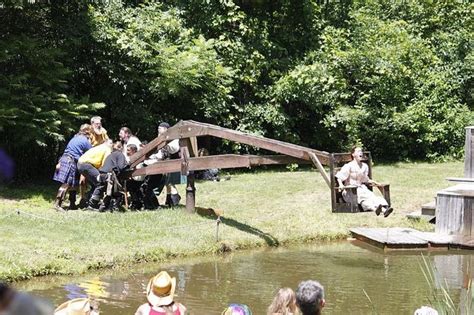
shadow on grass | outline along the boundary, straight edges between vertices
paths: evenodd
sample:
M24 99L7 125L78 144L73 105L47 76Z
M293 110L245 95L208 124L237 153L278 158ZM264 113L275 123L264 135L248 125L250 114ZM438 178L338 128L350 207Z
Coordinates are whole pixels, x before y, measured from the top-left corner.
M57 190L59 186L52 183L33 183L29 184L21 185L16 184L3 186L5 185L0 186L0 199L17 200L22 200L29 199L35 197L39 197L44 199L49 202L54 200Z
M251 234L259 237L265 241L269 246L279 246L279 241L274 236L259 229L231 218L227 218L222 216L220 217L221 223L229 227L235 228L243 232ZM196 213L203 217L207 219L214 220L218 219L216 215L212 213L212 209L201 208L203 209L197 209Z

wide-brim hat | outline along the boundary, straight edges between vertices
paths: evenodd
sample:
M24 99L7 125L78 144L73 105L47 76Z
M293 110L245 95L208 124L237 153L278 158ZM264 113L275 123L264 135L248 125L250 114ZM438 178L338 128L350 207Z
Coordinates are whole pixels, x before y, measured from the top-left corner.
M152 306L162 306L169 305L173 302L176 286L176 278L170 276L166 271L162 271L152 278L150 280L147 286L146 292L148 301Z
M86 298L77 298L68 301L62 304L58 307L56 309L54 313L54 315L86 315L90 314L92 309L91 306L90 299Z

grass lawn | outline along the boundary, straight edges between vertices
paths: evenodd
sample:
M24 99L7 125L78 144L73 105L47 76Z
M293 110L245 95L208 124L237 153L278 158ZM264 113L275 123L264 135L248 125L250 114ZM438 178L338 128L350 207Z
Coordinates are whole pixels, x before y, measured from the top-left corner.
M444 177L461 176L463 167L461 161L438 164L408 163L374 166L374 179L391 184L391 197L395 212L388 218L376 217L374 213L340 214L331 213L329 191L318 172L308 169L294 172L276 171L262 171L233 175L231 180L222 182L197 182L197 207L210 207L224 210L224 218L220 228L220 243L215 241L216 227L215 218L198 215L187 214L184 208L136 212L97 213L86 211L74 211L59 213L51 208L57 185L37 185L19 188L0 188L0 280L18 280L46 274L73 274L104 267L123 266L136 262L169 260L187 256L218 254L224 248L230 250L347 238L349 227L367 226L374 227L397 226L408 226L423 230L433 229L432 225L422 222L413 222L404 218L406 213L419 209L422 204L433 200L437 190L450 186ZM184 185L179 190L184 196Z

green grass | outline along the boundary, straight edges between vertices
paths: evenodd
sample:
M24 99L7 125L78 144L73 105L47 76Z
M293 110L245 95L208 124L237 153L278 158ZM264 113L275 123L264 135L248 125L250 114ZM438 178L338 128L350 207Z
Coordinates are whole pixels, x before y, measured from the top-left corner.
M151 211L115 213L96 213L84 211L71 211L65 214L56 212L51 207L57 186L35 185L19 188L0 188L0 279L11 281L49 274L77 274L93 269L127 265L138 262L171 260L179 257L217 254L224 250L233 250L347 238L349 227L368 226L373 227L408 226L423 230L431 230L433 226L423 222L413 222L405 219L405 214L420 208L422 204L433 200L437 190L450 185L443 178L450 176L461 176L463 166L460 161L440 164L416 163L406 163L378 166L374 168L375 179L391 184L392 201L395 211L389 218L377 217L372 213L342 214L331 214L329 190L318 173L310 169L295 172L263 171L233 175L230 181L197 183L197 206L224 210L224 218L220 228L220 243L215 240L215 218L198 215L187 214L184 208ZM179 189L184 196L184 186Z

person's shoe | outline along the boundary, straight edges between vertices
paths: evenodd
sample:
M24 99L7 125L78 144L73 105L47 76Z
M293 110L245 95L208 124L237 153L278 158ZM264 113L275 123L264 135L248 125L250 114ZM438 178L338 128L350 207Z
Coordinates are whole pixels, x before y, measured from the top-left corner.
M171 194L171 206L175 206L178 205L181 199L181 196L178 194Z
M53 206L56 211L61 212L66 212L66 210L59 205L55 203L54 206Z
M376 208L375 212L378 217L381 213L382 209L382 205L380 205Z
M70 204L70 207L69 205L68 210L78 210L78 206L75 204Z
M384 217L388 217L393 211L393 209L394 208L390 207L386 209L384 213Z
M99 210L99 205L100 207L99 200L91 199L89 202L89 204L87 208L89 210L97 210L95 211Z
M85 198L81 198L80 202L79 203L79 209L86 209L88 207L88 203L86 199Z

